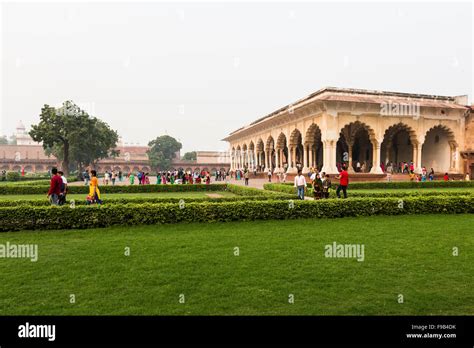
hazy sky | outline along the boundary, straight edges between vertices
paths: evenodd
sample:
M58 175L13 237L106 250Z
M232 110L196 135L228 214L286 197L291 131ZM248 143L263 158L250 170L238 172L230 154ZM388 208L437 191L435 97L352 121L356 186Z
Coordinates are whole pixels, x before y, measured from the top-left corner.
M28 126L38 122L42 104L58 105L69 98L82 106L90 113L106 121L128 142L146 143L157 136L167 133L183 142L183 150L226 150L228 145L220 140L233 130L326 86L374 89L446 95L473 94L473 12L471 3L436 2L412 3L271 2L259 3L174 3L134 2L119 2L64 3L56 2L4 2L1 6L0 40L1 77L0 134L11 134L20 119Z

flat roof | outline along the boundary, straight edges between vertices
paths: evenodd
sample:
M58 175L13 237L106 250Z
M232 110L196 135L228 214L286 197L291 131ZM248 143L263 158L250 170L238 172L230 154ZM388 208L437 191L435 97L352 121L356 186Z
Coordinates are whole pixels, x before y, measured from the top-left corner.
M333 101L354 102L380 104L387 101L388 96L390 101L395 101L401 103L406 103L414 99L418 99L417 103L423 107L435 107L444 108L465 109L470 107L456 103L456 97L452 96L445 96L422 94L373 90L347 88L329 87L325 87L295 102L280 108L273 112L255 120L246 126L241 127L229 134L230 135L222 140L226 140L231 136L245 129L247 129L261 122L287 110L291 107L297 107L301 104L312 99L323 101Z

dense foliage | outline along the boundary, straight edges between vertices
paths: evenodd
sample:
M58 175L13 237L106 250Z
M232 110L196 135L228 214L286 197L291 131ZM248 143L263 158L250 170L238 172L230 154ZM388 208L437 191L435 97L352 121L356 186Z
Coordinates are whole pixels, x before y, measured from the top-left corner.
M118 155L114 149L118 140L118 133L110 128L106 123L94 117L90 117L85 111L81 109L71 101L66 101L62 107L57 109L48 105L43 106L40 116L40 122L36 125L32 125L30 135L36 142L42 142L46 152L55 155L58 159L62 161L62 170L68 175L71 164L80 169L83 165L92 164L97 160L110 156Z
M100 186L101 193L141 193L164 192L185 192L208 191L221 191L226 189L226 184L216 184L208 185L202 184L198 185L184 184L185 185L133 185L129 186L123 185L119 185L115 186L111 185L104 185ZM49 188L49 185L29 185L5 184L0 186L0 195L7 195L38 194L46 194ZM73 194L87 194L89 191L89 187L81 185L82 186L68 186L68 193Z
M182 160L191 161L196 161L197 159L197 152L195 151L191 151L193 152L187 152L183 155Z
M405 181L401 182L359 182L349 183L348 190L367 189L404 189L417 188L421 189L438 188L472 187L474 187L474 181L434 181L418 182ZM275 191L289 193L293 193L296 189L294 188L293 183L268 183L263 185L265 190ZM332 188L336 189L338 185L338 180L332 180ZM306 187L312 187L309 182Z
M257 200L213 203L209 202L194 202L183 205L172 203L115 204L102 206L50 207L21 206L0 208L1 231L37 229L64 229L102 227L117 225L161 224L183 222L205 222L251 220L307 218L332 218L352 216L417 214L449 213L474 213L474 196L450 196L434 199L427 197L409 197L404 199L394 198L358 198L343 200L302 201L270 200Z
M148 145L150 148L147 152L149 160L151 167L157 169L162 170L166 170L170 169L171 163L175 157L177 152L182 148L182 144L172 137L168 135L164 135L156 138L148 143Z

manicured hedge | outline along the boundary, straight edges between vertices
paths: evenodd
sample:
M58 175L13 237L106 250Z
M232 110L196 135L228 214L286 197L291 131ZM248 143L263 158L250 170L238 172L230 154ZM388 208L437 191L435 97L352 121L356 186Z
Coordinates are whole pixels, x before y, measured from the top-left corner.
M264 190L248 187L229 184L227 185L219 185L220 191L212 191L215 192L219 192L225 190L239 196L235 197L195 197L191 198L173 197L130 197L132 198L123 197L117 198L104 196L103 205L118 204L127 204L132 203L136 204L149 203L178 203L182 200L187 203L194 202L227 202L247 200L267 200L271 199L275 200L286 199L292 199L293 195ZM26 199L4 200L0 200L0 207L28 206L49 206L50 204L45 196L44 199ZM84 199L74 200L74 205L86 205L85 195ZM193 186L189 185L183 185L191 190ZM67 205L71 204L71 199L68 199Z
M6 179L6 181L12 182L19 181L21 177L20 173L16 172L7 172L5 177Z
M209 191L211 192L227 190L238 195L253 196L260 195L275 196L275 192L269 191L264 191L259 189L231 184L210 184L209 185L203 184L178 184L156 185L152 184L148 185L119 185L115 186L109 185L101 185L100 189L102 193L145 193L168 192L198 192ZM14 195L29 194L46 194L50 185L33 185L11 184L0 185L0 194L6 195L10 194ZM90 191L88 186L68 186L68 194L86 194Z
M178 203L182 201L186 203L197 202L229 202L240 201L263 200L285 200L292 199L295 197L286 195L273 194L271 195L264 195L229 197L220 197L216 198L206 197L181 198L165 197L162 198L158 197L144 197L122 198L108 198L103 200L103 206L113 205L157 203ZM32 206L51 206L50 202L46 198L42 199L0 200L0 207ZM86 199L81 200L74 200L74 205L86 205ZM66 206L70 205L73 201L68 199Z
M300 201L277 201L273 200L214 203L190 203L181 208L178 204L167 203L157 204L133 204L102 206L79 206L73 209L68 207L6 207L0 208L0 231L43 229L62 229L104 227L118 225L159 224L183 222L206 222L275 219L312 218L331 218L353 216L419 214L446 213L474 213L474 196L459 196L457 197L440 197L436 199L421 197L412 197L404 199L392 198L381 198L377 199L357 198L344 200Z
M355 182L353 183L349 182L349 189L353 190L362 189L403 189L418 188L422 189L435 188L445 188L474 187L474 181L434 181L418 182L405 181L401 182ZM264 185L264 189L267 190L283 192L289 193L293 187L293 183L268 183ZM332 178L332 187L335 189L338 185L338 180ZM311 187L310 182L306 186Z
M259 196L272 197L276 198L279 197L291 199L291 197L294 195L280 192L276 192L249 187L231 184L228 184L226 190L240 196Z
M445 191L433 189L428 189L408 191L400 191L396 189L381 191L377 191L378 189L374 189L374 191L360 191L349 186L348 194L349 198L354 197L371 197L375 198L392 197L399 197L432 196L453 196L472 195L474 194L473 190ZM266 186L265 189L284 194L289 194L295 197L296 195L296 188L288 185L274 184L266 184L274 186ZM336 198L336 188L338 187L333 185L330 191L330 198ZM308 185L306 191L306 195L313 196L311 186Z
M179 184L155 185L151 184L149 185L129 185L131 186L119 185L114 186L110 185L103 185L99 186L102 193L141 193L164 192L185 192L218 191L222 191L226 189L226 184L214 184L210 185L202 184ZM50 185L7 185L0 185L0 195L41 194L47 194ZM89 191L89 187L84 185L77 186L69 186L67 191L71 194L87 194Z
M39 180L27 180L19 181L15 183L10 183L8 181L6 185L17 186L45 186L50 184L50 179L43 179Z
M404 198L405 197L417 197L421 196L426 197L435 197L433 198L442 197L470 196L474 195L474 191L465 191L461 190L457 191L445 191L427 190L409 191L387 190L383 192L377 191L371 192L369 191L363 192L355 190L348 192L348 196L352 197L356 197L360 198L365 197L377 198L392 197ZM331 191L330 197L336 197L335 189Z
M182 199L185 203L198 202L231 202L257 200L284 200L295 199L296 194L287 194L275 192L258 190L261 192L268 192L271 194L265 195L263 194L249 195L244 194L237 197L219 197L215 198L207 197L180 198L176 197L144 197L122 198L105 198L102 205L128 204L159 203L179 203ZM442 197L474 196L474 192L465 192L459 191L453 192L431 191L423 192L417 191L401 192L395 190L387 192L362 192L354 191L349 193L348 199L359 198L383 198L392 197L397 198L416 197L420 196L437 198ZM50 206L50 202L46 199L0 200L0 207L31 206ZM76 200L74 200L74 205L86 205L86 200ZM335 199L336 195L335 190L331 190L329 199ZM70 205L72 201L69 198L66 205Z
M50 177L47 175L29 175L21 176L21 172L7 172L4 178L3 176L0 181L14 182L33 181L50 180ZM77 178L73 179L77 181Z
M47 175L37 175L39 176L31 175L27 175L25 176L20 176L19 181L49 181L51 178ZM74 181L78 179L75 177L68 177L69 182L70 181Z

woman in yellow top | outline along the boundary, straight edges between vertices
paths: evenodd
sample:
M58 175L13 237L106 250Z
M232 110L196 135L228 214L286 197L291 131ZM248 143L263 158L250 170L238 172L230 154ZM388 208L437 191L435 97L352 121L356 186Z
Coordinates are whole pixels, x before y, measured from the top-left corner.
M91 170L91 178L89 188L89 198L93 201L90 203L96 203L101 204L102 202L100 198L100 191L98 185L97 173L95 170Z

